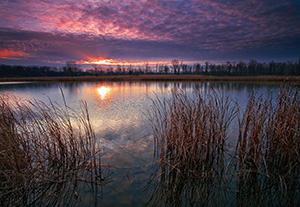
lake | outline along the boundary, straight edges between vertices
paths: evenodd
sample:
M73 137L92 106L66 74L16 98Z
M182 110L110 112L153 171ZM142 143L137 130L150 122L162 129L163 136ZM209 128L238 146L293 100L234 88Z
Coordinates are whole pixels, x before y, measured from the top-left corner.
M224 93L237 101L242 111L246 106L249 97L253 92L257 96L269 97L270 96L276 97L280 91L280 84L247 83L195 82L84 82L68 83L20 82L16 83L0 83L0 92L5 92L13 94L24 99L38 99L48 103L49 99L63 106L63 101L60 88L62 89L67 103L75 111L79 110L80 101L83 100L87 102L89 111L96 136L100 143L102 154L102 162L106 165L108 165L109 183L103 185L102 191L98 198L97 205L102 206L144 206L147 204L155 206L164 206L163 203L159 203L159 199L153 202L150 198L156 193L156 185L150 182L157 168L158 158L154 156L154 143L153 132L147 116L147 111L155 98L167 98L171 96L172 89L179 88L190 94L195 90L204 91L213 89L220 93ZM95 202L83 197L78 205L87 206L93 206ZM234 201L228 201L228 204L222 203L226 206L231 206L235 204ZM84 191L83 195L90 198L89 193Z

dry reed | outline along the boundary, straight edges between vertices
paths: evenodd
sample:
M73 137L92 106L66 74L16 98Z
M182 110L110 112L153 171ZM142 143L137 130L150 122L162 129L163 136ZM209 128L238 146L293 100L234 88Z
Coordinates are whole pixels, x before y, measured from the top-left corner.
M170 99L155 99L149 112L154 134L155 148L155 153L160 159L160 163L158 176L152 178L151 183L156 184L149 204L153 204L160 199L165 206L215 206L219 204L225 205L250 206L296 206L300 204L300 185L299 181L300 173L300 100L299 89L282 88L276 100L271 97L267 98L260 97L256 98L254 94L251 95L242 116L238 115L240 107L231 99L218 94L214 91L206 92L198 92L192 96L188 96L184 91L173 91ZM230 123L237 118L239 129L237 135L236 149L232 151L227 151Z
M156 152L159 155L161 164L161 172L160 181L163 185L156 190L164 193L158 193L165 196L161 198L167 206L176 205L201 205L208 202L213 197L217 196L220 189L224 189L226 185L226 163L225 159L227 147L226 141L229 135L228 131L230 124L237 114L238 110L234 101L228 97L218 95L215 91L208 93L195 92L191 97L182 91L178 91L174 90L170 99L154 100L149 114L154 133Z
M238 185L239 191L237 199L238 205L244 205L249 202L249 195L255 197L256 202L248 205L274 205L278 206L285 205L293 206L299 204L300 200L298 199L300 187L299 178L300 160L299 162L300 130L300 98L298 89L282 88L276 100L257 98L253 95L251 96L246 110L243 117L239 123L239 136L236 154L238 158L237 166L238 172Z
M83 182L88 183L90 187L95 189L103 182L103 170L101 166L100 154L95 135L91 124L86 102L81 103L81 113L74 113L66 104L62 107L50 101L49 104L36 100L30 101L20 100L13 96L1 93L0 98L0 194L0 206L35 206L44 205L49 206L74 205L74 198L79 197L78 188Z

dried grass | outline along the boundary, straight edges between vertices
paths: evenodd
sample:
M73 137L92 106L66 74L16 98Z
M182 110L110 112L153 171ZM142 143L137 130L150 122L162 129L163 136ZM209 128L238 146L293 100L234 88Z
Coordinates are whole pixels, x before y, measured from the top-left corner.
M215 200L211 198L218 196L227 185L227 165L225 159L227 147L226 141L229 135L228 130L232 121L237 115L238 109L235 102L228 97L223 96L214 91L210 93L203 93L197 92L191 97L182 91L173 90L171 99L154 100L152 107L149 112L155 139L156 152L160 158L160 165L161 169L160 180L162 184L157 189L152 198L153 201L157 195L163 195L164 205L169 206L173 205L177 206L182 205L201 205L209 203Z
M59 106L50 101L49 104L37 100L29 101L19 100L13 96L5 94L0 94L0 154L0 206L22 206L47 205L55 206L64 203L67 205L72 205L71 200L79 196L77 187L83 182L88 183L90 187L96 189L103 181L103 172L100 154L95 135L91 124L86 102L81 102L81 113L76 113L65 104L63 107Z
M248 105L240 117L239 107L232 99L223 96L214 91L206 92L198 92L192 96L188 96L184 91L173 91L171 99L157 99L153 101L152 107L149 111L149 117L153 128L156 153L160 159L159 178L154 176L152 183L159 179L149 203L161 200L168 206L175 205L202 206L213 206L230 201L239 206L262 206L266 205L285 206L296 206L300 204L300 185L299 181L300 157L300 102L299 89L282 88L276 100L271 97L267 98L257 97L253 93L249 98ZM232 133L238 135L235 150L228 151L228 132L231 122L237 118L239 128L237 133Z
M239 187L238 201L239 205L243 205L249 201L249 195L254 196L258 203L251 203L254 205L289 205L293 206L300 202L296 195L300 193L299 173L300 165L299 147L300 141L300 98L298 89L282 88L275 102L271 99L256 98L253 94L249 100L248 105L243 117L240 121L239 140L237 144L236 153L238 160L236 164L238 171L238 189Z

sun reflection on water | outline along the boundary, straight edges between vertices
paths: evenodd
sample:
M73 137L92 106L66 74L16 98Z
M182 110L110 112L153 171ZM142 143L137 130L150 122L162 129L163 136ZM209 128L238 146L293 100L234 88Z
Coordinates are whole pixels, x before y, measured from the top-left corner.
M105 97L110 90L110 88L104 86L100 86L102 87L97 88L97 90L101 98L102 101L103 99L104 101Z

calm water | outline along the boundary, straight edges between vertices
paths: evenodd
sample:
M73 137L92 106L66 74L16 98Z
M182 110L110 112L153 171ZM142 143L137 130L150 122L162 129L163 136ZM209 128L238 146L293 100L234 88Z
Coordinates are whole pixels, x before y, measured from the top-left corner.
M134 83L124 82L103 82L81 83L12 83L0 84L0 92L8 92L25 99L39 99L47 102L49 98L53 101L63 105L62 97L59 89L62 88L68 105L75 110L79 109L79 104L80 100L85 100L88 104L89 111L92 117L92 122L98 139L101 144L103 162L111 166L109 171L113 174L109 177L111 182L103 186L103 192L98 203L101 206L144 206L149 199L154 190L153 186L147 185L155 168L156 159L153 155L153 134L149 123L145 114L147 109L151 104L151 99L171 96L170 95L172 88L181 88L189 93L195 90L206 90L215 89L237 100L241 108L245 107L249 95L254 92L258 95L267 96L272 95L277 96L280 90L280 85L272 84L211 83L165 82L138 82ZM91 205L87 198L86 206Z

